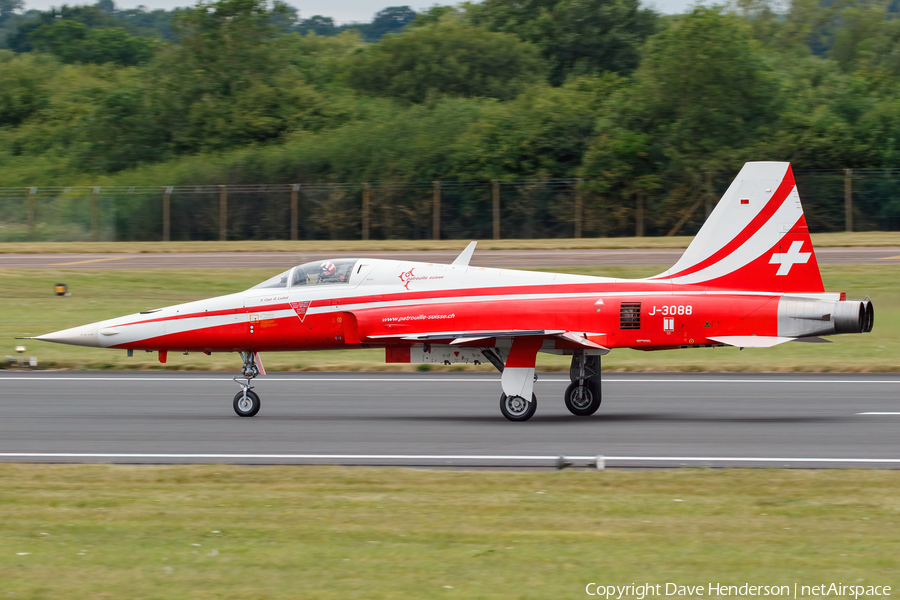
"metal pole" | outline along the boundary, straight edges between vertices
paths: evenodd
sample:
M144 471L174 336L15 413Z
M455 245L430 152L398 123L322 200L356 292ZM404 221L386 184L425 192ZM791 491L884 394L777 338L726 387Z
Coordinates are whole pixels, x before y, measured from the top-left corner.
M499 180L495 179L492 182L493 219L493 240L500 240L500 185Z
M30 241L34 241L36 236L36 199L37 187L31 187L29 192L27 205L28 215L27 213L28 238Z
M300 184L293 184L290 202L290 239L295 242L298 238L298 197L300 189Z
M575 198L575 223L574 238L581 238L582 236L583 202L583 198L581 188L582 178L576 179Z
M369 240L369 214L370 192L369 183L362 183L362 240Z
M219 240L224 242L227 238L227 185L219 185L220 190L219 201Z
M848 233L853 231L853 211L852 188L852 169L845 169L844 189L845 211L845 229Z
M644 211L642 191L638 190L636 194L636 237L644 237Z
M167 242L171 240L171 230L170 226L171 222L170 215L170 197L173 190L173 186L168 186L165 190L163 198L163 241Z
M100 187L94 187L93 189L91 203L91 217L92 241L99 242L100 237L99 214L99 201Z
M441 185L439 181L433 181L433 239L438 240L440 239L441 195Z

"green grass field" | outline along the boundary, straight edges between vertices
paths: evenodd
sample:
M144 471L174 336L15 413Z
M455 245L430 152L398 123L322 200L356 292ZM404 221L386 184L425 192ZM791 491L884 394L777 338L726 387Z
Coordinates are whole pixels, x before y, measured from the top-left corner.
M12 242L0 243L0 253L103 253L126 252L148 253L159 252L257 252L376 251L462 250L470 240L331 240L309 241L265 240L243 240L245 241L107 242ZM644 248L650 249L669 248L686 248L693 238L689 236L649 237L479 240L478 250L615 249ZM861 232L857 233L834 233L812 234L812 241L816 247L900 246L900 232Z
M15 337L36 335L152 308L225 294L248 288L278 271L248 270L60 270L56 271L0 270L0 308L4 317L0 323L0 355L13 355L16 344L26 344L26 356L37 356L41 367L80 369L154 369L237 370L240 362L237 355L171 354L165 367L157 362L155 354L137 353L129 360L122 351L65 346L35 341L15 341ZM788 343L772 349L715 348L648 352L617 350L604 358L604 370L666 371L898 371L900 363L900 266L890 265L823 266L822 273L828 290L847 292L850 297L872 296L876 311L875 328L871 334L835 336L833 345ZM269 370L411 370L421 366L385 364L383 350L357 350L349 351L263 354L264 362ZM622 277L639 277L661 272L663 267L632 268L568 268L567 272ZM537 365L540 370L567 370L567 358L541 354ZM59 281L67 283L72 296L54 297L53 284ZM456 366L431 368L459 370L476 368Z
M555 599L584 597L588 582L623 585L634 583L813 585L836 582L900 587L900 473L893 471L684 470L640 472L517 472L311 467L28 465L0 465L0 596L7 598L251 599L312 598L327 600L413 598Z

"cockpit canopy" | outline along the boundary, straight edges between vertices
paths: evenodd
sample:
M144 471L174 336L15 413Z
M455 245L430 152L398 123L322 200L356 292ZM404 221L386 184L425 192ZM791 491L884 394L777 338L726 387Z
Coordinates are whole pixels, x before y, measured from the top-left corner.
M353 258L339 259L316 261L296 266L249 289L273 289L280 288L285 289L299 286L314 285L348 284L358 259Z

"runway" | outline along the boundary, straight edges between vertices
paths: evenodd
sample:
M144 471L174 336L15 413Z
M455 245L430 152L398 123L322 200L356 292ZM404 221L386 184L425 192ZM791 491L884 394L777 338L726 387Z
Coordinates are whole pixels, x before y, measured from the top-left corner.
M459 251L335 252L249 252L191 253L37 254L0 254L0 269L226 269L245 268L286 269L298 264L318 260L351 257L367 257L394 260L449 263L455 259L465 244L461 241ZM673 265L683 253L684 249L596 249L591 250L477 250L471 262L473 266L500 268L547 267ZM819 264L900 264L900 247L862 247L848 248L831 247L815 249Z
M234 415L230 404L238 388L225 373L13 372L0 372L0 461L149 463L354 464L470 467L555 467L561 455L575 466L592 466L600 455L606 468L647 468L684 466L825 468L842 467L900 468L900 375L896 374L604 374L603 405L594 417L575 418L566 411L561 397L568 382L564 373L542 374L535 386L539 404L536 416L526 423L509 423L499 414L499 376L479 373L281 373L257 379L255 389L263 399L260 415L245 420Z

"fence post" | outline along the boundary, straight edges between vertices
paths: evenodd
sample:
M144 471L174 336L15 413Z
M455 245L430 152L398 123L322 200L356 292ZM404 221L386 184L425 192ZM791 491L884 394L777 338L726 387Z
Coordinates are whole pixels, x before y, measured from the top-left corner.
M27 217L28 237L29 241L34 241L36 236L36 199L37 187L31 187L29 191L27 206Z
M227 241L227 185L219 185L220 192L219 199L219 241Z
M844 190L845 212L845 228L846 232L853 232L853 212L852 189L852 169L847 169L845 169Z
M575 223L574 238L581 238L582 236L583 202L583 198L581 188L582 178L576 178L575 201Z
M168 243L171 239L171 230L170 226L171 222L170 213L170 197L173 190L173 185L165 188L163 199L163 211L162 215L163 221L163 241Z
M492 182L492 199L493 209L492 213L493 219L493 240L500 240L500 185L499 180L495 179Z
M101 188L99 187L94 187L92 192L91 205L91 219L92 241L99 242L100 238L99 211L99 196Z
M362 183L362 240L369 240L369 216L370 190L369 183Z
M636 194L636 237L644 237L644 216L643 195L641 190L638 190Z
M441 194L441 186L440 181L432 181L433 189L433 240L440 240Z
M290 202L290 239L295 242L298 238L298 197L300 188L300 184L293 184Z

